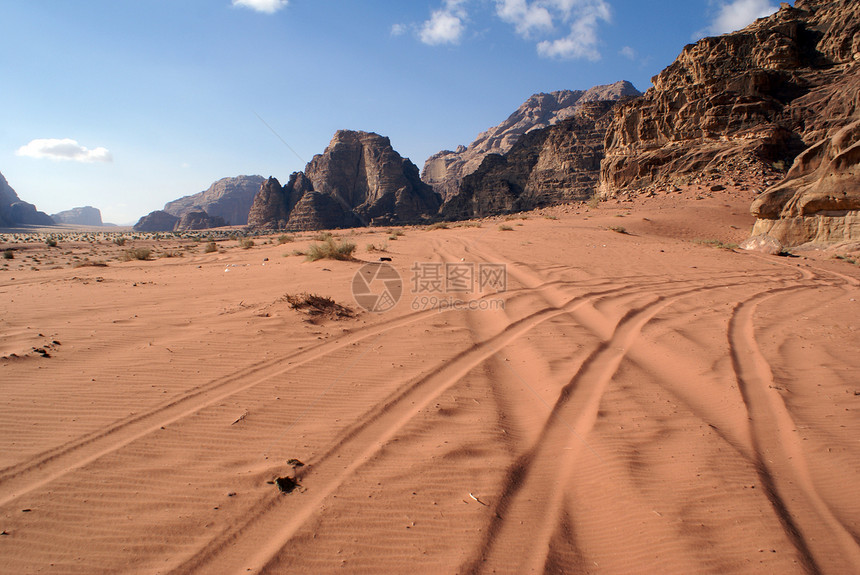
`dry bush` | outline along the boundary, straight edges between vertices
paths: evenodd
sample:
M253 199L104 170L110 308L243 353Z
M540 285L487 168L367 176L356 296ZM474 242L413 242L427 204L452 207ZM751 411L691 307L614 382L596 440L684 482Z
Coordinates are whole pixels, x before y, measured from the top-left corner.
M356 248L355 244L346 240L340 240L337 244L332 237L328 237L323 243L310 245L305 257L309 261L316 261L320 259L329 259L345 261L352 260L352 254Z
M337 303L331 298L315 294L305 293L294 295L287 294L282 299L288 303L292 309L307 311L310 316L328 316L336 319L354 317L354 311L346 306Z

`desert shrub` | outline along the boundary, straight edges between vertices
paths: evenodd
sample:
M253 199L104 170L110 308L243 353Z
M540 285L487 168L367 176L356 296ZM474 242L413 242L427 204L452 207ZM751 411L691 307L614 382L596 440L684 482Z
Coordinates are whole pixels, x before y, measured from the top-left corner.
M336 318L351 317L355 316L353 310L346 306L337 303L331 298L315 294L305 293L294 295L286 294L282 299L288 303L292 309L305 310L311 315L327 315Z
M48 247L57 247L58 243L56 239L54 238L47 238L45 242Z
M445 229L449 228L448 224L445 222L437 222L432 224L427 227L428 230Z
M499 231L513 231L513 229L511 226L507 225L499 225L498 228Z
M288 235L284 234L285 235L280 235L278 238L278 244L280 245L284 245L282 244L293 242L294 240L293 236Z
M118 246L123 246L126 244L127 238L123 237L118 237L114 239L114 243Z
M692 240L696 243L713 247L721 249L732 250L738 248L738 245L734 243L725 243L720 240L716 239L700 239L696 240Z
M626 229L622 226L609 226L608 230L618 233L623 234L627 234L627 233Z
M374 244L370 243L366 245L366 250L369 252L386 252L387 250L387 243L385 243L378 247Z
M243 248L244 249L250 249L250 248L255 246L255 243L253 239L249 238L239 238L239 247Z
M331 232L321 232L310 238L314 241L324 242L334 237Z
M12 249L10 248L11 249L6 249L3 253L3 258L7 260L11 260L14 259L14 253Z
M217 246L215 242L216 241L209 241L206 245L204 249L204 253L210 253L217 252L218 250Z
M591 208L596 208L600 205L601 200L597 193L595 192L589 199L586 203L587 206Z
M150 259L152 252L151 248L132 248L124 251L124 260L127 261L138 260L145 261Z
M401 230L389 230L389 235L388 239L391 240L396 240L400 237L404 235L404 232Z
M355 244L346 240L340 240L337 244L332 237L328 237L324 242L310 245L305 258L309 261L315 261L321 259L348 260L352 259L352 254L356 247Z

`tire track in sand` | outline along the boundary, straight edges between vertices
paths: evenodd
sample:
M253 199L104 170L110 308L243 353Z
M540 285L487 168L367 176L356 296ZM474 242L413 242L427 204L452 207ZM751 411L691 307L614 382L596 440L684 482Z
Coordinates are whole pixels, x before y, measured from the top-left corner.
M756 468L769 499L787 534L799 553L806 569L811 573L857 573L860 569L860 546L851 533L836 517L817 491L808 469L799 435L792 417L781 396L774 386L773 374L769 364L758 347L755 337L755 312L759 304L786 291L803 288L799 286L779 289L753 296L735 307L729 324L728 335L734 371L749 414L749 421L756 457Z

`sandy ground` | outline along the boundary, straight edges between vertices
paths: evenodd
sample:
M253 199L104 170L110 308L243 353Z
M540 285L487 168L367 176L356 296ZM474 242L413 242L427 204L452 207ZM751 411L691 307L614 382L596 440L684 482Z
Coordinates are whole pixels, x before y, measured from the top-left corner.
M245 250L227 239L211 254L190 239L134 240L122 248L108 240L21 245L0 273L0 567L3 573L781 573L860 573L860 266L815 250L781 258L716 247L739 242L750 230L749 194L731 190L702 196L686 192L591 208L564 205L517 218L482 221L480 227L404 228L395 240L384 230L337 231L357 243L356 261L307 261L289 253L313 243L306 233L281 246L274 235ZM382 314L362 311L350 293L357 270L380 257L390 257L403 282L399 304ZM433 291L432 272L446 262L479 271L481 264L505 264L507 287L476 285L472 292ZM308 314L283 299L304 292L327 296L355 311L354 317ZM117 255L135 244L178 256L122 263ZM285 476L300 483L291 493L281 493L274 481ZM432 309L433 298L464 302L459 309ZM71 267L86 257L107 267Z

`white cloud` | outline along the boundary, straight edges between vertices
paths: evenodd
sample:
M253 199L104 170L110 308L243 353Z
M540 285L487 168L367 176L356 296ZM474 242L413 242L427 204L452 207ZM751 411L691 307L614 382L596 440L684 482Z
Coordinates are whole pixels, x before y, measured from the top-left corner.
M619 52L619 54L633 61L636 57L636 51L632 47L628 46L624 46Z
M390 32L392 36L400 36L406 33L408 28L405 24L398 23L391 26L391 32Z
M272 14L285 7L288 5L288 0L232 0L232 5L242 7L249 8L253 10L265 13Z
M535 39L538 54L545 57L570 59L581 58L595 60L600 59L598 30L601 23L611 21L611 11L608 0L494 0L496 15L503 21L514 26L516 33L527 39ZM464 6L471 0L443 0L442 7L432 12L430 19L424 22L419 31L419 39L427 45L457 44L465 33L468 16Z
M112 162L112 155L106 148L100 147L93 149L89 149L81 145L75 140L66 138L67 139L35 139L17 150L16 155L34 158L45 158L54 160L73 161L85 163L102 162Z
M514 25L517 33L524 37L529 37L533 31L548 31L553 29L553 18L547 8L536 3L529 4L526 0L496 0L496 12L501 19Z
M757 19L775 13L779 7L771 4L769 0L735 0L729 3L721 2L716 17L711 25L706 31L711 34L718 35L742 29Z
M422 42L429 45L452 44L458 43L465 30L466 11L462 6L465 0L445 0L444 8L432 12L430 20L424 22L419 33L419 37Z
M570 33L565 37L552 40L544 40L537 45L538 55L551 58L572 59L585 58L594 61L600 59L600 54L597 48L599 41L597 32L601 22L611 22L611 12L609 4L604 0L543 0L546 4L554 7L559 14L560 19L570 26Z

